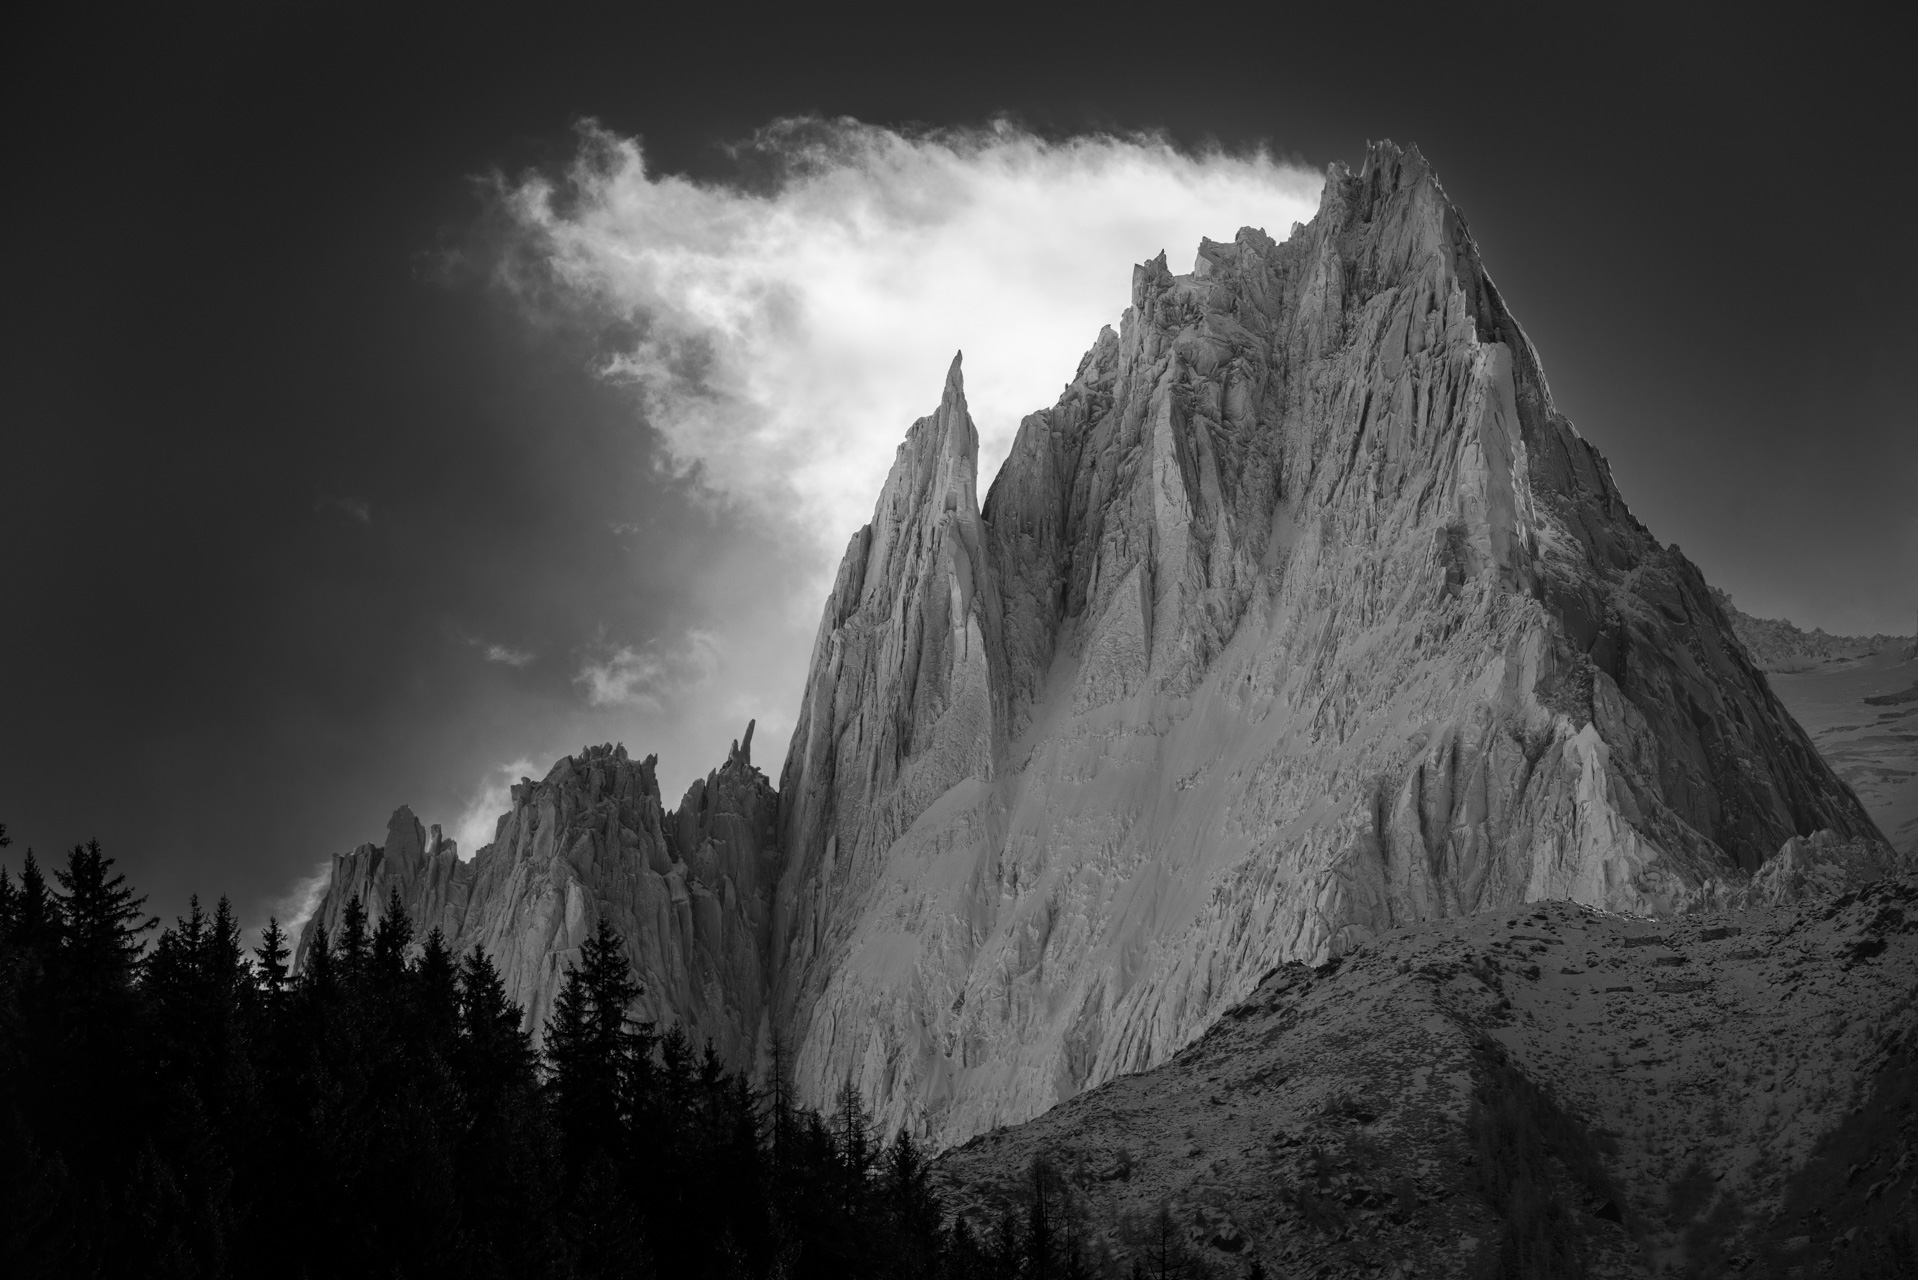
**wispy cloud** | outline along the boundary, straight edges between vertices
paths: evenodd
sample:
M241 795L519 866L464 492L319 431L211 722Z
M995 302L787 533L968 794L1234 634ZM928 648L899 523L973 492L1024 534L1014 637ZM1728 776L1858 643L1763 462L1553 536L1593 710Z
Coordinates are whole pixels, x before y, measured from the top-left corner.
M720 643L712 633L691 630L679 645L670 648L621 646L595 660L585 661L574 681L585 687L588 701L593 707L619 707L658 712L672 693L712 678L718 671Z
M370 505L365 499L323 493L315 500L314 509L317 513L332 510L361 525L371 525L373 517Z
M507 665L516 668L522 668L534 661L537 655L533 651L516 649L502 644L491 643L484 646L483 653L486 660Z
M496 833L498 819L511 809L511 787L523 778L543 776L547 766L538 766L529 758L522 757L491 770L476 787L453 826L452 835L457 842L460 857L471 860L482 847L492 842Z
M292 947L296 945L306 925L316 912L330 881L332 866L331 857L321 861L310 875L298 881L289 892L272 905L270 914L278 920Z
M507 277L529 302L562 297L625 325L633 337L603 365L606 375L636 387L676 466L774 526L817 544L821 575L871 509L897 443L912 420L932 410L954 350L965 349L968 399L982 436L982 488L1005 454L1022 415L1050 405L1103 324L1116 321L1128 298L1130 264L1169 250L1175 270L1184 269L1202 235L1229 239L1241 225L1265 226L1280 238L1314 211L1323 177L1260 154L1188 153L1155 136L1091 136L1050 142L1011 126L912 135L844 120L776 123L739 150L743 168L773 173L770 189L748 190L649 172L641 143L589 126L570 170L501 184L502 202L539 268ZM648 682L644 654L608 664L594 694L617 697Z

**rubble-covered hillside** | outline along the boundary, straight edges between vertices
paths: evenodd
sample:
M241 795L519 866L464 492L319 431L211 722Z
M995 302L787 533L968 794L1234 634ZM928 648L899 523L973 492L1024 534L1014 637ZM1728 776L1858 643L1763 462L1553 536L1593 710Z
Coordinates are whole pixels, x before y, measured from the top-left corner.
M1854 1274L1895 1276L1918 1220L1918 1117L1911 1109L1918 1055L1918 881L1907 877L1811 903L1656 922L1555 901L1388 933L1315 970L1291 963L1274 971L1197 1042L1154 1070L1109 1081L1025 1124L986 1134L946 1154L938 1168L948 1195L988 1232L1008 1210L1029 1217L1033 1161L1048 1161L1070 1190L1054 1213L1076 1221L1090 1252L1149 1263L1165 1252L1166 1230L1189 1275L1245 1276L1255 1259L1271 1276L1479 1276L1505 1250L1506 1274L1823 1274L1828 1259L1857 1263Z

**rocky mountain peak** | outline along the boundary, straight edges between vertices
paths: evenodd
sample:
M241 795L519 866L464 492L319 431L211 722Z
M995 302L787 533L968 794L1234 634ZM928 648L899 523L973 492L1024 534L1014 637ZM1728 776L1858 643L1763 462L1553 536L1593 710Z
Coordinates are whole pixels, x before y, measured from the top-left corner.
M1332 170L1318 217L1280 244L1256 229L1200 245L1191 274L1173 275L1163 255L1134 269L1132 307L1086 356L1056 407L1027 417L977 522L986 550L969 567L968 610L983 640L976 716L945 723L946 758L978 762L914 789L871 744L872 722L901 724L894 620L935 636L908 580L863 581L890 609L867 631L840 604L829 605L781 795L794 897L815 903L803 947L786 954L801 1084L823 1096L850 1072L886 1119L952 1138L1031 1113L1094 1082L1163 1059L1273 962L1324 959L1388 928L1531 899L1569 898L1615 911L1667 914L1711 900L1798 836L1877 839L1854 795L1831 775L1728 634L1698 571L1631 517L1600 457L1553 405L1538 358L1492 282L1466 226L1419 153L1375 143L1359 171ZM851 652L866 665L855 690L844 677ZM875 559L856 538L848 562Z
M1496 289L1464 222L1418 151L1377 142L1358 171L1331 168L1318 215L1279 242L1254 227L1199 246L1191 273L1174 275L1164 254L1134 268L1131 306L1093 342L1056 404L1026 417L982 507L976 496L978 445L956 356L935 409L906 432L867 524L851 538L824 608L777 792L750 762L751 732L667 814L650 759L596 746L517 787L496 839L422 906L457 916L459 945L485 945L537 1026L592 920L611 917L646 985L644 1009L747 1065L784 1038L801 1098L821 1103L850 1078L881 1121L951 1142L1168 1058L1283 962L1321 963L1394 929L1547 898L1645 916L1784 897L1870 867L1897 869L1871 820L1771 692L1696 568L1631 516L1603 459L1553 404L1537 355ZM337 864L326 911L371 877L372 857Z

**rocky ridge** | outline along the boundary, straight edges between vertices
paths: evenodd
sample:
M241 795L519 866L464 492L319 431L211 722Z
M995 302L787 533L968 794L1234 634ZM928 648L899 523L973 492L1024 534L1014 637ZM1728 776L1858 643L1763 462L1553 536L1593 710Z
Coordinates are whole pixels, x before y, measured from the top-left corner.
M1025 1124L993 1132L946 1153L936 1169L947 1196L988 1231L1008 1209L1023 1213L1023 1189L1036 1156L1060 1170L1085 1212L1088 1245L1121 1261L1140 1256L1162 1204L1194 1274L1241 1275L1254 1257L1273 1275L1479 1275L1508 1239L1553 1215L1555 1236L1596 1276L1733 1273L1773 1274L1886 1242L1884 1227L1918 1211L1918 1141L1907 1098L1918 1059L1918 881L1905 877L1811 904L1657 922L1556 901L1383 934L1315 970L1292 962L1270 973L1198 1041L1156 1069L1103 1084ZM1529 1210L1495 1193L1500 1167L1530 1171L1542 1185ZM1551 1158L1524 1165L1526 1142L1502 1117L1550 1144ZM1869 1134L1846 1133L1859 1116L1873 1117Z
M328 890L298 946L302 959L319 925L337 939L347 903L357 896L376 922L395 892L422 935L437 927L457 955L481 947L496 963L509 997L522 1005L530 1028L542 1029L565 972L602 916L618 929L644 989L634 1013L664 1025L679 1024L697 1044L710 1040L730 1062L751 1064L756 1046L768 1039L767 965L774 880L776 799L768 778L751 764L751 724L723 766L691 785L676 811L663 808L653 756L635 763L621 746L596 746L560 760L542 780L524 779L511 790L513 808L499 820L494 840L464 863L434 830L435 851L419 856L418 823L404 806L394 816L385 846L364 845L335 859Z
M1820 664L1890 653L1918 658L1918 635L1910 638L1880 633L1872 636L1831 636L1818 627L1808 633L1787 620L1757 618L1737 608L1729 594L1714 588L1714 595L1731 623L1735 635L1745 647L1754 664L1766 671L1792 673L1813 670Z
M1132 305L1089 351L1056 406L1028 417L983 506L977 500L977 441L956 359L937 410L907 433L869 525L852 538L825 609L777 794L740 751L668 815L648 762L596 747L515 790L513 811L469 867L362 848L338 861L319 919L336 922L350 893L379 904L390 887L459 945L486 945L537 1027L569 957L597 913L611 914L647 984L645 1015L681 1022L744 1067L786 1039L802 1099L822 1103L850 1077L887 1129L904 1125L946 1145L1169 1059L1286 961L1320 963L1403 927L1548 899L1659 917L1752 900L1754 877L1793 840L1792 870L1762 881L1796 892L1831 850L1874 859L1883 837L1771 691L1696 568L1632 518L1600 456L1553 406L1535 353L1485 273L1468 231L1419 153L1379 143L1357 174L1334 165L1317 216L1281 243L1250 227L1229 243L1203 241L1192 273L1174 276L1163 256L1134 270Z

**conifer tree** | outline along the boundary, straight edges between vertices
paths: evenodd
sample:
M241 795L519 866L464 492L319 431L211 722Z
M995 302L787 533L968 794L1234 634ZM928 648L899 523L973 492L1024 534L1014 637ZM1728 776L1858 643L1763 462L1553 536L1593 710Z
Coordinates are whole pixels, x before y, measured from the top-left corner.
M1177 1227L1172 1218L1169 1203L1162 1200L1149 1226L1145 1244L1145 1275L1151 1280L1183 1280L1189 1273L1187 1252Z
M365 907L356 893L349 900L342 918L336 958L347 984L357 986L369 956L369 939Z
M300 973L301 989L314 996L330 993L335 977L335 960L328 931L323 924L316 920L310 926L314 931L314 940Z
M888 1148L884 1160L887 1189L899 1241L900 1270L909 1275L929 1275L940 1248L941 1209L930 1180L930 1167L921 1148L907 1129L901 1128Z
M833 1132L842 1172L842 1212L853 1218L863 1209L869 1178L877 1157L871 1129L871 1120L860 1091L848 1074L839 1091L833 1123Z
M208 939L207 961L223 1002L230 1002L247 974L242 954L241 931L228 897L223 894L217 902Z
M278 924L277 917L270 916L261 936L261 941L255 949L256 967L262 992L272 1001L277 1002L284 992L287 984L289 951L286 935Z
M123 985L131 980L144 948L139 936L159 924L157 919L143 916L144 897L135 895L121 874L112 873L113 859L105 856L97 840L72 849L66 868L55 872L61 890L56 895L62 944L74 974L98 981Z
M534 1060L529 1038L521 1028L520 1010L508 1000L496 968L482 950L474 949L462 964L459 976L460 1049L455 1061L461 1085L471 1098L496 1098L521 1080L531 1082Z
M769 1069L763 1091L763 1096L772 1165L775 1171L783 1171L790 1161L794 1130L794 1103L788 1050L784 1037L775 1031L771 1042Z
M57 908L38 865L33 851L30 847L23 862L20 885L15 899L12 942L24 951L43 955L57 940Z
M518 1007L508 999L495 966L476 948L461 963L458 974L458 1037L452 1064L464 1110L464 1132L458 1166L464 1215L479 1262L494 1275L515 1277L544 1275L565 1252L557 1236L555 1156L543 1098L539 1093L535 1056Z
M405 953L412 940L413 924L401 901L398 886L393 886L383 913L373 931L371 954L372 969L382 986L390 987L396 982L405 965Z
M16 942L23 947L41 949L52 946L58 935L57 906L39 867L31 847L25 856L15 914Z
M640 990L624 958L620 938L603 917L581 949L580 964L570 967L547 1025L545 1048L557 1120L573 1177L580 1178L594 1158L604 1152L616 1137L621 1117L622 1088L636 1048L636 1036L627 1011Z
M1025 1237L1026 1264L1024 1274L1037 1280L1056 1280L1058 1275L1061 1217L1056 1175L1050 1163L1041 1155L1035 1155L1027 1171L1028 1216Z
M412 1013L418 1020L417 1033L435 1052L450 1062L455 1054L460 1019L457 971L440 929L436 927L429 931L418 960L412 968Z

